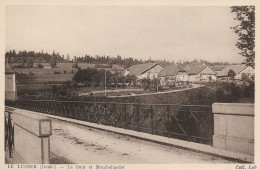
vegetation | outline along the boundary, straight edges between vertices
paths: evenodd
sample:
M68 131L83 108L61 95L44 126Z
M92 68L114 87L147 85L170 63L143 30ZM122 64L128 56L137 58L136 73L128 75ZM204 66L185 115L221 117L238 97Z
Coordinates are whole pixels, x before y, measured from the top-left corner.
M65 59L64 55L60 55L59 52L54 52L50 54L46 52L37 52L31 51L27 52L26 50L24 51L19 51L17 54L15 50L11 50L5 53L6 60L7 60L11 63L20 63L20 65L15 67L18 68L26 68L28 67L24 65L27 63L27 60L32 60L34 64L35 63L41 62L42 63L50 63L51 58L55 58L56 63L65 62L74 62L76 63L73 67L77 68L77 63L85 63L90 63L98 65L105 65L103 64L111 65L116 64L124 66L126 68L136 64L141 64L151 62L159 62L164 65L167 65L175 63L178 65L183 66L192 62L198 62L198 60L196 59L192 61L175 61L173 60L171 61L163 59L161 60L153 60L151 59L147 60L135 59L131 57L126 58L119 55L115 57L111 56L101 56L97 55L95 56L91 56L87 54L83 57L84 56L74 56L74 59L70 60L69 54ZM209 62L204 60L200 60L200 62L203 62L210 66L217 65L229 65L229 63L225 62ZM51 67L55 67L55 64Z
M243 84L238 84L234 82L215 82L207 83L204 87L173 93L160 94L144 96L135 96L120 98L109 98L102 95L78 96L78 91L83 87L79 87L74 83L69 81L60 85L55 85L50 86L50 85L39 86L36 88L38 86L22 86L18 88L18 96L34 99L41 99L47 100L51 99L56 100L66 100L98 102L106 102L135 103L158 104L171 104L204 105L211 105L215 102L234 103L240 102L247 103L254 103L254 99L255 85L253 81L248 82ZM89 92L95 90L103 90L105 87L84 87L85 88L89 88L89 90L84 90L81 92ZM31 91L33 95L38 96L35 98L34 96L26 95L24 94L31 94ZM46 89L44 92L41 88ZM45 88L47 86L50 88ZM23 94L22 96L19 94Z
M105 70L100 70L90 68L86 69L82 69L78 70L78 71L73 78L74 83L78 83L82 84L87 87L104 87L106 82L106 86L109 88L112 86L116 87L119 85L123 87L126 87L126 85L135 85L136 83L136 77L134 76L124 76L120 74L117 72L114 74L109 73L111 72L105 72Z
M27 64L28 69L29 68L33 68L33 60L34 59L30 58L29 59L28 58L26 62Z
M44 66L40 63L38 63L37 66L37 68L43 68Z
M54 56L52 56L49 62L51 67L51 68L55 68L57 64L57 58L54 54Z
M160 80L161 79L157 78L151 80L150 78L145 78L141 80L142 86L144 89L144 90L157 91L161 90L160 81Z
M232 80L234 80L234 78L236 75L236 74L232 69L228 71L228 77Z
M240 24L232 28L234 31L238 36L239 37L236 46L243 52L239 53L246 58L245 61L246 65L250 66L255 67L255 6L234 6L232 7L231 8L231 12L237 13L236 14L235 20L239 20Z
M62 56L58 53L53 52L53 54L44 53L43 51L41 52L37 52L31 51L27 52L26 50L22 51L19 51L17 54L15 50L11 50L5 53L6 60L7 60L11 63L21 63L22 66L24 66L27 61L28 60L32 60L34 62L39 62L39 61L43 63L48 63L50 60L52 56L56 56L57 62L64 62L64 55L62 55Z

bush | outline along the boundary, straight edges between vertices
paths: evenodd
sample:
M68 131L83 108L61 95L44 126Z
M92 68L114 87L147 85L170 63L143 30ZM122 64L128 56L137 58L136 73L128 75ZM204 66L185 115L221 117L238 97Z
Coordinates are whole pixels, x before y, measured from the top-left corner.
M37 66L37 68L43 68L44 66L42 64L38 63Z
M54 71L54 74L61 74L61 72L59 71Z
M235 86L234 93L233 95L237 97L241 97L243 93L242 88L239 86Z
M12 67L16 68L25 68L25 66L21 65L16 65Z
M225 93L223 89L219 88L218 88L215 93L216 97L216 102L220 102L224 101L225 97Z
M209 105L210 105L216 101L216 95L214 91L209 91L206 95L205 97L206 101L205 99L204 104Z
M251 82L250 85L245 87L244 90L243 95L246 97L250 97L254 98L255 89L255 85L254 82Z

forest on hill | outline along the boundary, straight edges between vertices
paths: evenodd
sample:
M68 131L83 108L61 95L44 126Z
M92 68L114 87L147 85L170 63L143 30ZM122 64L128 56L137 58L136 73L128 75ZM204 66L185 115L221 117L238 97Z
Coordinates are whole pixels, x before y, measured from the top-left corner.
M128 57L128 58L118 55L115 57L102 55L104 56L95 55L97 56L92 56L87 54L83 57L84 56L77 56L71 57L68 53L66 56L62 55L58 52L53 51L52 55L47 52L43 52L43 49L41 52L29 51L25 51L27 50L16 52L15 50L11 50L5 53L5 60L11 63L20 63L23 67L25 64L29 65L33 65L29 63L49 63L51 59L56 59L54 60L58 63L65 62L71 62L101 64L110 64L108 65L116 64L124 66L124 68L127 68L133 65L146 63L151 62L158 62L167 66L167 65L175 63L176 64L182 66L184 66L188 64L193 62L197 62L198 60L196 59L192 61L174 61L174 57L173 56L171 61L165 59L155 60L151 59L147 60L137 59L132 57ZM210 66L219 65L228 65L231 63L225 62L211 62L204 60L199 60L199 62L201 62L205 63Z

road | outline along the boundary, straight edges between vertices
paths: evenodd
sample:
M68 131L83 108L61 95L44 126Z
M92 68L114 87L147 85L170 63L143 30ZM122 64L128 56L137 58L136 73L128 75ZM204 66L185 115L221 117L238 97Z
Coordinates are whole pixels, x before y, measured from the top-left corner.
M161 164L184 163L233 163L233 162L220 158L211 156L201 153L185 150L141 140L126 136L119 135L114 133L99 130L55 119L52 120L53 134L51 137L51 163L57 164L61 163L65 164L69 163L86 164L108 164L106 163L115 164Z
M150 93L134 94L134 93L130 95L113 96L108 96L106 97L113 98L122 98L126 97L141 96L153 95L160 94L175 93L177 92L189 90L202 87L205 85L197 84L193 84L192 87L190 87L178 89L168 91L156 92Z

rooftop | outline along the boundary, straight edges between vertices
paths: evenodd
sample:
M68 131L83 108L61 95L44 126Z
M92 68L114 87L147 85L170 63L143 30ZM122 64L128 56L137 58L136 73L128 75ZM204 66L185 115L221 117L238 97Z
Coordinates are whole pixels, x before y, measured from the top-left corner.
M128 70L130 75L138 76L139 75L150 69L155 66L159 64L160 65L164 67L164 66L157 62L155 63L147 63L135 65L132 66L127 69Z
M184 72L186 72L183 68L176 65L176 64L172 64L168 66L164 69L160 71L158 75L159 77L170 76L175 76L179 71Z
M204 64L200 65L202 64L193 64L195 65L190 65L189 68L187 68L186 72L187 70L187 74L197 74L207 67L207 65L206 64L202 65Z
M247 67L245 64L242 64L238 65L229 65L227 66L218 73L217 76L228 76L228 74L229 70L233 70L236 74L238 74L242 71Z

